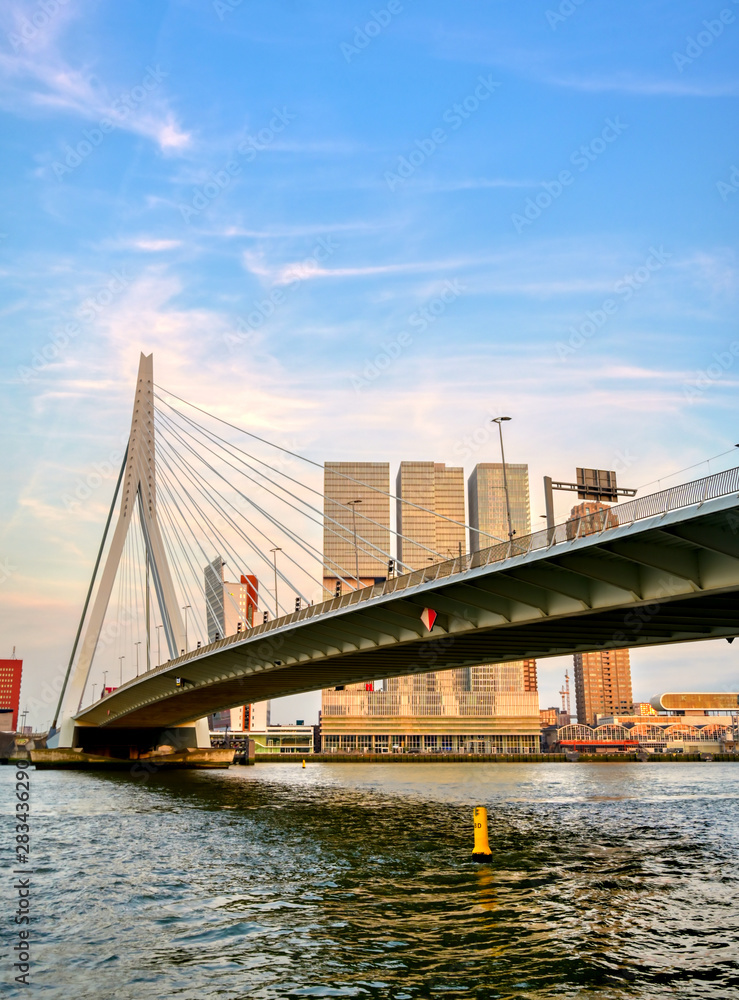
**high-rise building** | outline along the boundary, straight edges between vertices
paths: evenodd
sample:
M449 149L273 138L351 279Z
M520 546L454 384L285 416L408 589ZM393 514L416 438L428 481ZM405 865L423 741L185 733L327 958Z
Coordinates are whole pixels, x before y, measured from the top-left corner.
M209 642L237 632L240 626L244 630L253 626L258 604L258 581L255 575L241 575L238 583L225 580L223 568L225 564L220 556L218 556L204 568L205 606L208 635Z
M596 725L598 715L616 716L630 714L633 705L629 649L624 649L574 654L574 672L577 718L578 724Z
M470 547L473 552L496 544L496 540L508 541L508 526L505 485L507 481L513 536L525 536L531 532L528 469L528 464L505 463L505 481L502 463L478 463L469 477L468 486L470 537Z
M518 752L538 749L539 718L535 661L480 665L340 687L322 691L321 737L324 749L421 750L489 752L495 750ZM464 477L462 468L447 468L444 463L404 461L400 466L396 482L397 496L398 559L404 572L423 568L440 558L453 558L466 551ZM352 497L344 486L344 504ZM324 535L326 545L335 545L330 536ZM327 487L327 497L335 498Z
M396 479L397 557L403 571L422 569L431 563L454 558L467 551L465 520L464 472L462 468L446 467L444 463L402 461Z
M577 718L578 724L596 725L598 715L623 715L629 713L633 704L629 649L598 651L574 655L574 674ZM567 538L582 537L619 524L617 516L610 506L598 501L588 500L573 507L567 523Z
M448 753L535 752L539 747L539 716L538 693L524 690L524 660L506 663L456 669L389 679L381 683L362 683L322 691L321 737L323 752L346 750L358 752L415 751Z
M324 466L324 522L323 537L325 598L334 595L337 582L343 578L345 590L374 584L385 580L388 574L388 555L390 551L390 499L389 464L368 462L326 462Z
M7 731L17 732L23 660L14 658L0 660L0 715L7 717L7 722L3 721L3 727L8 726Z
M566 527L566 535L568 539L585 536L609 528L617 527L619 522L616 512L610 506L599 501L587 500L572 508Z
M537 665L535 659L527 659L522 661L523 665L523 690L527 692L538 692L537 673Z

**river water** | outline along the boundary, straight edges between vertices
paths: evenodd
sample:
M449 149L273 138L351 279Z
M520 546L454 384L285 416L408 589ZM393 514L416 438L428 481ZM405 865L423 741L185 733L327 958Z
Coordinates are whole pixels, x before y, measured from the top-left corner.
M727 998L739 998L739 765L729 763L651 764L310 764L288 763L136 778L126 773L31 772L31 857L32 889L31 988L10 986L10 996L107 1000L365 997L411 1000L418 998ZM472 806L488 807L493 864L472 863ZM0 767L0 795L8 832L15 769ZM13 875L4 864L3 909L11 913ZM2 939L14 944L12 917L2 917ZM3 947L3 981L12 983L11 960ZM3 840L3 861L13 864L8 835Z

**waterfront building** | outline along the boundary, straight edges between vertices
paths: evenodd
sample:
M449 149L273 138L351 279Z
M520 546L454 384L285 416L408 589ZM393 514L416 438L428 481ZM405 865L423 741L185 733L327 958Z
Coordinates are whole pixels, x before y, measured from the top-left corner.
M640 717L656 715L657 713L656 709L652 706L650 702L634 702L632 708L632 714Z
M14 657L10 659L0 659L0 727L4 731L17 732L23 661Z
M512 527L515 536L521 537L531 533L528 464L505 463L506 476L504 481L502 463L478 463L469 477L468 485L470 537L470 549L474 552L495 544L497 540L508 541L508 526L505 491L505 481L507 481Z
M325 462L324 467L324 517L323 538L325 598L333 596L342 577L344 590L373 585L387 579L390 547L390 487L389 464L378 462Z
M629 649L621 649L574 654L574 675L577 717L579 724L594 725L599 714L605 715L624 714L631 712L633 702L631 680Z
M467 551L465 520L465 499L464 470L460 467L448 467L443 463L412 461L402 461L398 470L396 482L396 497L397 558L403 572L422 569L432 563L460 556Z
M241 733L248 732L252 730L261 731L265 730L270 725L271 701L265 701L224 710L209 716L209 728L213 731L227 731Z
M322 694L321 734L323 752L337 752L516 753L537 752L539 747L538 692L525 690L525 660L442 671L324 690Z
M558 741L564 747L600 752L616 749L642 749L655 752L732 752L736 747L739 730L739 693L723 692L664 693L653 698L650 703L635 703L640 706L650 705L652 714L640 712L605 715L598 715L595 726L578 724L559 728Z
M542 730L551 727L560 728L570 723L570 718L567 712L554 706L540 710L539 714L540 720L540 726Z
M727 752L736 745L737 720L727 716L708 719L667 718L658 716L637 722L614 721L604 722L594 727L578 724L574 724L558 729L554 749L558 748L600 753L645 750L649 752Z
M256 754L282 755L288 754L305 756L314 753L314 727L301 722L294 725L270 725L245 731L228 731L211 729L211 745L215 747L227 745L237 750L246 750L248 740L254 741Z
M566 525L566 536L568 540L598 532L606 528L610 529L618 526L618 519L617 512L608 505L599 501L589 500L573 507Z
M224 580L224 567L226 563L218 556L204 568L205 598L205 610L209 643L235 633L240 629L251 628L255 623L258 606L258 581L255 575L241 575L239 583Z

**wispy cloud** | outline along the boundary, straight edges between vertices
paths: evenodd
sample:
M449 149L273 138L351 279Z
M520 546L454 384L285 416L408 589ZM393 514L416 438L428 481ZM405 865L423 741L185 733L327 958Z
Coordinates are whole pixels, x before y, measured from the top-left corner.
M739 82L735 81L703 82L678 79L637 77L629 74L615 74L610 76L555 76L547 78L547 82L554 86L591 92L612 92L644 96L689 97L713 98L739 95Z
M163 152L171 153L183 150L191 143L191 135L181 127L160 88L168 73L159 67L149 67L140 79L133 79L117 94L110 91L88 67L76 68L63 55L63 32L73 17L65 15L63 7L54 17L48 17L43 30L38 29L24 41L22 33L23 25L29 23L25 10L16 4L6 5L0 17L0 26L4 27L13 51L0 52L0 106L10 113L29 116L43 116L60 113L97 123L104 119L111 121L115 128L143 136L155 142ZM136 99L136 88L146 93L144 97Z

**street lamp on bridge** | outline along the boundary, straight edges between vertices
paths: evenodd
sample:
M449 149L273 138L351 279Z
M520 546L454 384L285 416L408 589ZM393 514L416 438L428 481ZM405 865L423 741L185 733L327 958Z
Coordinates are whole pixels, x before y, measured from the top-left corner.
M491 422L497 423L499 430L502 464L503 478L507 518L509 544L513 539L513 534L509 495L507 480L507 476L502 431L502 421L511 421L512 417L507 416L493 417Z
M155 626L157 633L157 666L161 665L161 654L160 639L161 635L160 631L163 627L163 623Z
M126 656L122 655L120 656L119 657L119 686L122 686L122 663Z
M275 547L269 550L273 553L274 573L274 584L275 606L275 618L279 617L278 590L277 558L277 552L282 551L281 547Z
M139 677L139 647L141 644L141 640L134 643L136 650L136 676Z
M358 547L356 523L356 505L361 504L363 500L359 499L355 499L347 502L350 507L351 505L352 513L353 534L355 554L355 575L357 583L357 589L360 588L359 570L358 561Z
M189 652L188 643L188 635L187 624L188 620L187 613L190 608L191 610L191 605L186 605L181 609L185 612L184 623L185 652Z

